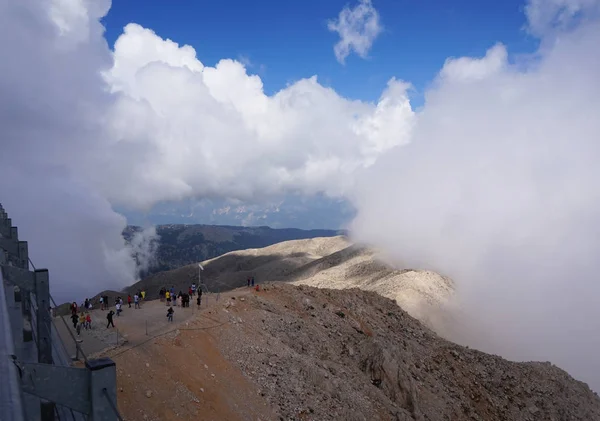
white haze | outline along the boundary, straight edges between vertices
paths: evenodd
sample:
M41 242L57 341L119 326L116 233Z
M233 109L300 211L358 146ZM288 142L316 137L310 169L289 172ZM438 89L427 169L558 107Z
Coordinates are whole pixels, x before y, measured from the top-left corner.
M241 62L225 59L213 67L204 65L190 46L181 46L133 23L127 26L111 52L99 21L111 8L108 0L0 0L0 105L0 198L29 244L35 264L50 268L54 292L67 298L129 284L137 276L131 248L125 247L120 233L127 221L113 211L113 205L145 210L157 202L195 197L219 197L243 200L288 192L324 193L351 198L359 213L353 225L355 238L383 246L399 265L434 269L456 280L464 318L452 330L458 339L515 359L550 359L600 390L600 366L595 351L599 348L600 316L598 275L600 267L598 137L600 130L600 31L597 0L531 0L526 6L529 33L542 39L538 52L510 63L504 45L491 46L485 57L449 59L427 94L424 109L413 112L407 94L409 84L392 78L376 104L344 98L312 77L295 82L270 97L264 94L260 77L248 74ZM139 239L137 255L149 257L151 229Z
M599 2L562 2L568 9L556 9L553 2L533 2L527 12L535 18L533 32L543 36L539 53L509 63L504 45L493 46L483 58L449 59L426 96L425 108L418 115L410 145L390 152L360 178L360 187L353 193L359 213L352 227L356 238L382 246L397 264L407 267L432 268L456 280L461 311L446 334L460 341L511 358L523 360L551 360L600 391L600 282L600 165L600 27L596 14ZM546 25L553 19L539 9L548 5L560 15L561 28ZM578 13L579 24L568 20L568 10Z

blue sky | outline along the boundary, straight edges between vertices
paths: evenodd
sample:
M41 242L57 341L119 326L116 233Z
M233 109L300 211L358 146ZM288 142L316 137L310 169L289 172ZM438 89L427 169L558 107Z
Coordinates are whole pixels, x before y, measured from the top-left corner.
M206 65L213 65L223 58L247 58L253 64L248 70L261 76L267 93L272 93L301 78L318 75L320 82L353 99L376 100L390 78L395 77L411 82L415 88L415 103L421 103L423 90L440 69L448 56L479 56L499 40L507 45L511 54L533 51L537 42L522 30L525 21L522 2L514 0L496 1L458 0L450 2L443 0L374 0L373 5L379 12L384 31L375 41L367 60L351 54L344 66L338 63L333 53L333 47L339 36L326 28L328 20L337 17L344 6L357 3L343 0L274 1L270 0L201 2L192 0L165 1L115 0L105 20L107 42L112 46L126 24L133 22L152 29L160 36L195 48L199 59Z
M345 97L376 102L390 78L395 77L412 83L414 87L411 96L413 107L418 108L423 104L424 92L447 58L462 56L481 56L498 41L504 43L511 55L533 52L538 42L524 31L525 18L522 2L514 0L498 1L457 0L452 2L436 0L372 0L384 29L374 42L366 60L352 53L342 65L335 57L333 47L340 35L328 30L327 21L337 18L344 6L354 7L358 1L334 0L277 1L257 0L252 2L237 0L221 0L217 2L128 0L114 1L110 11L103 21L106 27L106 36L111 48L126 24L133 22L153 30L161 37L194 47L200 60L206 65L213 66L222 58L232 58L249 62L248 73L260 74L266 93L272 94L299 79L317 75L321 83L332 88ZM262 218L252 220L252 216L260 215L261 204L248 204L248 212L227 215L213 212L228 206L226 202L218 203L204 201L161 204L146 214L121 210L133 224L174 222L179 223L244 223L254 225L293 226L304 228L341 228L353 218L346 203L321 197L306 201L299 208L297 198L284 197L264 206L264 210L275 206L282 210L276 214L266 210Z

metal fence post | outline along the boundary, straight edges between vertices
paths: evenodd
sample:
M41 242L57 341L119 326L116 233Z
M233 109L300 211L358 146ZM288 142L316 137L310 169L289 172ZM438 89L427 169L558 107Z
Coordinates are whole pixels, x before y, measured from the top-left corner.
M18 247L19 265L17 265L23 269L29 270L29 267L28 245L27 241L18 241Z
M37 309L35 316L37 325L36 336L38 339L38 363L53 364L51 335L52 327L52 322L49 310L50 305L49 282L49 274L47 269L41 269L35 271L34 277L35 281L35 294ZM52 402L41 400L41 417L42 421L54 421L55 404Z
M114 421L118 419L118 410L116 406L116 364L109 358L102 358L95 360L90 360L86 362L86 367L90 372L91 419L95 421Z
M36 317L37 325L37 330L36 334L38 339L38 363L52 364L52 346L50 334L52 326L52 322L49 311L50 304L49 295L49 275L47 269L40 269L35 271L35 294L37 309Z

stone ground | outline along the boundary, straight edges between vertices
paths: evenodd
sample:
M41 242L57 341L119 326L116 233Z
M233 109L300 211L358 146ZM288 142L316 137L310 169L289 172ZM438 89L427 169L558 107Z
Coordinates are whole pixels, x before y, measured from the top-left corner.
M108 346L100 355L110 356L117 363L118 405L125 420L336 420L526 421L600 420L600 398L585 385L550 363L517 363L454 344L441 338L406 313L394 302L375 293L358 290L329 290L285 284L264 285L260 292L243 288L222 294L219 301L211 300L201 310L176 308L175 323L166 322L166 307L157 301L146 303L141 310L128 309L115 323L127 342L115 347L103 326L85 334L83 344L105 339ZM106 312L94 311L99 323Z

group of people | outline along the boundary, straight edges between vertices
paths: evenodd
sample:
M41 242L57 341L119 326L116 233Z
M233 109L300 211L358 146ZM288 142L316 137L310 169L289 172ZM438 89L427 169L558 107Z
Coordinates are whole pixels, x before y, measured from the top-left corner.
M169 322L173 322L174 311L173 306L188 307L189 309L191 297L197 296L196 303L199 308L201 306L202 294L202 289L197 287L196 283L192 283L188 288L187 292L180 291L176 294L174 284L170 288L162 287L159 292L159 298L161 302L166 302L166 306L169 307L166 315ZM85 302L81 306L85 311L79 309L75 301L71 305L71 317L74 328L77 332L79 336L82 328L87 330L92 328L91 324L92 320L88 311L93 309L92 300L86 298ZM115 313L118 318L123 311L124 299L119 296L115 298L115 304L116 312L110 309L109 297L106 295L99 296L100 310L109 310L106 316L107 320L107 328L115 327L113 319ZM127 304L130 309L133 303L135 309L141 309L141 302L145 300L146 292L143 290L138 290L132 297L131 293L127 295ZM252 277L252 285L254 285L254 280ZM247 284L250 285L250 277Z
M92 323L91 316L88 311L92 308L87 298L83 306L78 306L74 301L70 306L71 314L71 318L73 326L76 331L77 335L80 336L82 328L87 330L92 328L91 321Z
M169 308L166 316L169 322L173 321L174 310L172 306L180 306L185 308L190 306L190 298L197 295L196 301L198 308L201 306L202 293L202 289L197 287L195 282L188 287L188 292L186 293L181 290L176 294L174 284L170 288L162 287L159 291L159 300L166 303Z
M131 308L131 304L134 304L135 308L141 308L141 302L145 300L145 296L146 294L145 290L138 290L134 295L128 294L127 299L128 307ZM99 298L100 306L100 310L109 310L110 308L109 297L106 295L104 295ZM115 298L115 306L117 309L117 315L119 315L122 309L124 302L121 296Z
M92 310L93 308L92 300L88 298L86 298L83 304L83 308L86 310Z
M115 300L116 313L111 310L107 313L107 328L111 327L115 327L113 317L115 314L119 317L123 310L124 303L123 298L119 296ZM134 295L128 294L127 299L128 307L131 308L132 301L134 304L134 309L141 309L141 303L145 298L146 294L144 290L138 290ZM103 297L106 299L104 300L105 306L102 308L109 309L108 305L108 301L107 297Z
M171 286L171 288L162 287L159 291L159 299L161 302L165 302L167 307L176 306L184 307L189 307L191 298L197 294L198 296L197 301L197 305L200 306L201 302L202 290L197 288L195 282L189 287L187 292L180 291L176 294L174 285Z
M135 309L141 309L141 301L143 301L145 297L145 291L139 291L133 295L128 294L127 299L128 306L130 309L133 302ZM124 301L120 296L116 298L116 315L120 317L120 314L123 310Z

